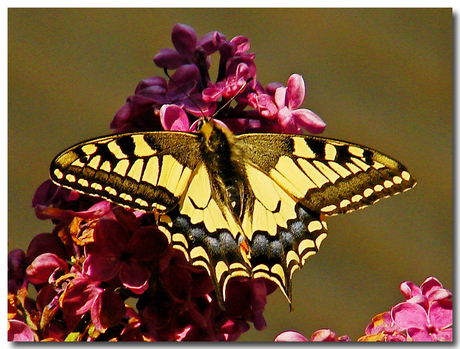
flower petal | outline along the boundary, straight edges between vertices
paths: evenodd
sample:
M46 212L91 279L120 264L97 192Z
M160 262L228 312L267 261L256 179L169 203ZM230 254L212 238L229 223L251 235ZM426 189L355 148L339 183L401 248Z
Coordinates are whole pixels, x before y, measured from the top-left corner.
M8 341L17 341L21 342L30 341L34 341L34 334L30 327L28 326L23 322L18 320L12 319L8 321Z
M390 312L389 311L387 312L381 313L373 317L372 322L366 327L365 332L366 335L375 335L379 333L384 332L390 333L393 332L397 330L397 326L394 325L391 316Z
M409 299L415 296L420 295L422 294L421 289L416 285L409 281L408 281L401 283L400 288L400 289L402 293L406 299Z
M448 290L444 288L441 288L429 293L429 301L432 302L436 300L448 300L452 298L452 293Z
M334 332L329 329L321 329L316 331L315 331L311 337L310 340L316 342L320 341L325 342L333 341L336 342L340 341L341 342L349 342L351 341L348 335L339 336Z
M166 79L160 76L155 76L147 78L146 78L140 81L136 87L135 92L135 94L140 93L144 90L150 88L154 87L158 94L159 93L166 93L167 84Z
M94 229L94 243L87 245L87 252L91 253L95 253L94 248L98 248L97 252L105 255L116 256L120 256L121 254L126 248L130 239L129 234L116 220L104 218L98 221Z
M90 310L96 297L103 291L101 288L97 287L97 285L86 278L82 277L72 280L67 287L60 299L60 304L64 314L73 315L81 315Z
M148 287L148 279L150 274L146 267L142 264L130 260L130 263L123 263L120 272L120 281L129 289L136 294L142 294Z
M437 279L433 277L429 277L424 281L420 287L423 293L428 299L430 302L438 299L449 298L451 297L451 295L450 291L449 291L443 287L441 283Z
M410 337L413 341L421 342L425 342L434 341L435 339L431 336L430 335L426 329L414 328L409 328L407 332Z
M250 48L250 46L249 39L243 36L237 36L232 39L229 41L237 45L237 49L236 54L240 54L245 52L249 50Z
M282 127L283 133L292 134L300 133L299 132L299 130L297 126L296 127L295 119L291 111L286 107L284 107L278 111L278 117L279 123Z
M305 84L304 80L302 76L298 74L292 74L289 78L287 84L287 96L286 94L287 105L289 109L294 110L301 106L305 98Z
M285 331L281 333L273 340L276 342L305 342L309 340L304 336L298 332L294 331Z
M179 106L166 104L161 107L160 112L160 118L162 126L165 130L180 131L188 131L190 124L187 115L182 108L178 107Z
M116 257L108 255L101 253L95 254L89 254L86 258L83 264L83 270L84 274L91 278L91 280L98 281L107 281L113 278L117 274L121 267L121 261Z
M224 91L225 86L225 82L217 82L216 84L212 85L208 85L208 87L203 90L202 94L202 98L204 102L214 102L218 100L222 95Z
M277 106L280 110L285 107L286 107L286 98L287 88L285 87L278 87L275 91L274 95L274 99Z
M40 233L33 238L28 247L26 257L25 264L28 265L37 257L42 254L47 253L52 253L54 254L63 260L67 260L67 255L66 248L62 241L57 234L47 233Z
M434 301L431 305L428 314L431 325L432 325L438 328L444 328L452 325L453 318L452 317L452 301L448 300L442 300L440 301Z
M118 324L126 313L125 305L122 299L110 289L106 289L97 296L94 301L93 305L91 309L91 317L94 324L97 330L103 331Z
M44 254L37 256L32 263L32 264L27 267L26 272L27 278L31 283L35 284L39 284L47 282L51 274L57 269L62 269L64 273L68 273L68 266L66 262L54 254L52 253L44 253Z
M172 31L171 38L173 44L175 48L180 54L188 56L192 56L194 50L195 50L197 42L197 35L194 29L190 26L183 24L179 23L174 26Z
M131 258L137 261L149 261L158 259L163 255L168 245L168 241L165 235L155 226L145 226L139 228L130 239L126 252L131 256Z
M269 119L273 119L276 117L278 109L272 99L268 94L259 94L251 93L248 97L248 101L251 106L255 109L264 117Z
M392 318L395 324L405 329L413 328L424 329L428 326L428 319L427 314L425 310L421 305L415 304L404 302L405 303L400 303L394 306L391 311Z
M173 49L169 48L162 48L153 59L154 63L160 68L175 69L179 68L180 66L184 64L184 57L180 53Z
M298 109L292 111L293 116L295 117L295 121L297 125L305 129L309 132L314 134L318 134L323 132L326 126L326 124L318 115L311 111L307 109Z
M203 49L206 55L210 55L217 51L220 47L221 43L225 41L225 35L217 31L213 31L204 35L198 40L197 45Z
M432 334L432 337L435 338L436 341L453 341L453 329L451 328L446 328L448 329L441 330L436 333Z

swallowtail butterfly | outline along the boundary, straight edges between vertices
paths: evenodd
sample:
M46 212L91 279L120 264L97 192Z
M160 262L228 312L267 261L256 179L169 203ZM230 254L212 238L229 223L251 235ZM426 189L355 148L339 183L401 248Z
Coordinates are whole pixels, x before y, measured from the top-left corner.
M50 170L51 179L58 185L101 198L132 209L158 213L158 224L174 247L182 251L193 265L202 266L208 271L214 283L219 303L223 306L226 284L231 277L239 276L270 279L278 285L291 305L292 295L291 279L294 271L302 267L306 259L317 252L327 233L325 217L354 211L375 203L381 199L408 190L416 184L415 179L402 164L372 149L343 141L303 135L273 134L246 134L236 135L218 125L210 118L202 118L197 134L165 131L117 134L82 142L61 153L53 160Z

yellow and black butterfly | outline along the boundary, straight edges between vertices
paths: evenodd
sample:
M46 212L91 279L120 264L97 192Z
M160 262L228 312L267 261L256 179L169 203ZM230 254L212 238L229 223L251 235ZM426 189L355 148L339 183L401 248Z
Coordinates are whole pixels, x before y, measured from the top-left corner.
M291 281L293 272L303 266L307 258L316 253L327 234L325 217L361 209L384 198L408 190L417 183L402 164L374 150L358 145L331 139L302 135L256 133L236 135L215 123L212 118L201 118L197 134L166 131L117 134L91 140L78 144L63 152L53 160L50 170L51 178L56 184L87 194L97 196L126 207L159 214L158 224L175 248L181 250L193 265L202 266L208 271L214 283L219 303L223 307L226 285L231 277L239 276L270 279L278 285L291 305L292 291Z

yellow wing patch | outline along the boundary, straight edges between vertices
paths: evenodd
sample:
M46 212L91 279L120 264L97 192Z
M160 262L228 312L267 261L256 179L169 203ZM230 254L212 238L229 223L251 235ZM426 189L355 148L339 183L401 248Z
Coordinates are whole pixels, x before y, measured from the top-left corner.
M296 202L275 182L267 175L250 164L246 164L246 169L250 185L253 191L255 199L254 208L252 215L248 211L243 220L243 226L245 234L250 241L252 238L252 234L257 231L265 231L272 236L276 236L278 232L278 227L287 228L287 221L296 217L295 206Z

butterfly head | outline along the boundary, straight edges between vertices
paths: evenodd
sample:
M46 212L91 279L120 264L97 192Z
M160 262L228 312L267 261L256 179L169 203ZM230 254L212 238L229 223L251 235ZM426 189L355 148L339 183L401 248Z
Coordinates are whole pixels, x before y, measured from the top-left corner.
M202 117L198 122L196 127L197 131L203 138L204 142L203 143L206 147L208 151L215 153L216 152L222 151L222 148L226 148L233 143L233 135L231 131L226 127L222 126L213 119L206 117Z
M202 117L197 121L196 126L196 131L201 134L206 138L209 138L212 131L215 126L215 122L209 117Z

